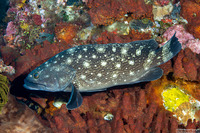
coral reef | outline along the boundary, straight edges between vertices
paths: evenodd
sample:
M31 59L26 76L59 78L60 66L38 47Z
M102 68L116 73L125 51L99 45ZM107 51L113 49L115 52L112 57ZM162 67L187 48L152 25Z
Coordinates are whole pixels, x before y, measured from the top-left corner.
M145 18L141 20L130 20L132 21L128 24L130 24L130 28L133 29L140 31L144 30L153 26L153 22L150 22L152 21L146 18Z
M169 28L164 32L163 37L167 39L165 40L169 40L170 39L170 35L171 37L176 31L176 36L181 44L182 44L182 47L185 48L185 46L188 40L194 39L193 35L187 32L186 31L184 27L182 26L184 25L175 25Z
M184 25L175 25L169 28L164 32L163 37L168 40L169 38L170 40L170 36L174 34L176 31L176 35L182 45L183 48L187 47L189 48L195 53L199 54L200 52L200 43L198 37L196 40L193 35L187 32L183 26Z
M188 21L188 25L186 25L187 29L190 33L194 35L194 37L199 38L200 38L200 11L199 13L200 4L199 2L195 2L192 0L187 0L189 1L183 0L180 1L182 10L181 11L181 16L182 16Z
M174 76L177 77L182 78L186 80L197 81L199 81L199 76L198 78L199 73L198 68L199 70L200 64L199 55L198 57L195 53L191 53L193 52L189 49L187 47L185 50L180 52L175 60L174 66L173 68L174 72Z
M150 96L147 96L149 101L156 101L157 104L162 107L164 104L165 109L166 109L172 112L174 117L178 118L179 122L179 124L183 124L186 126L189 119L190 119L195 123L194 119L199 122L199 118L198 113L200 109L199 106L200 108L199 100L200 100L198 96L196 96L196 91L194 94L194 90L198 88L200 84L196 84L192 82L185 81L183 80L177 79L174 81L167 80L167 77L164 77L160 79L151 83L149 87L152 89L148 90L156 95L152 96L148 94Z
M8 81L7 77L0 74L0 113L1 115L1 111L5 104L7 103L8 99L8 93L9 89L8 85L9 81Z
M151 13L152 7L152 5L148 5L144 3L146 2L139 0L130 0L128 1L124 0L114 1L110 0L106 1L96 0L89 0L87 4L90 8L89 13L91 17L92 23L96 25L107 25L112 23L115 21L120 19L124 17L125 14L129 12L131 13L133 18L135 19L147 17L145 18L151 18L152 16L152 11Z
M200 38L199 0L117 0L109 0L105 1L99 0L37 0L10 0L10 6L5 20L8 24L5 32L5 36L0 37L5 39L5 47L1 43L0 50L0 71L4 71L3 75L6 75L11 82L13 88L9 91L18 98L17 102L13 96L9 95L7 105L7 98L8 88L5 76L0 75L0 84L1 90L0 101L4 107L0 116L0 132L53 132L57 133L64 132L143 132L177 132L177 129L195 129L199 128L200 74L200 46L198 38ZM161 44L171 38L175 32L182 45L183 49L176 57L160 66L164 71L164 76L160 79L155 81L125 86L118 86L103 92L91 93L83 93L83 105L75 110L68 111L65 104L59 103L56 105L59 109L54 107L54 102L62 96L68 99L68 93L57 94L53 93L39 96L40 92L27 92L22 86L24 84L17 80L51 57L64 50L77 45L92 44L123 43L154 38ZM14 82L20 83L21 87L15 86ZM14 75L8 75L9 72ZM18 95L19 93L24 95Z
M50 133L52 132L50 128L49 128L45 125L41 125L41 122L37 117L33 111L26 106L22 104L17 102L13 96L9 95L8 102L4 107L0 116L0 129L1 127L0 133L29 133Z
M5 65L3 60L1 58L0 60L0 73L6 72L7 73L11 75L15 74L15 69L11 66L7 66Z
M199 39L191 39L193 40L188 40L188 43L187 41L186 46L192 50L192 52L199 54L200 54L200 43Z
M26 2L26 1L11 0L10 5L11 6L8 11L7 14L8 25L4 37L7 43L6 45L16 49L24 56L26 49L30 49L34 47L39 44L42 44L44 40L50 41L51 43L58 40L65 40L68 44L76 34L75 23L78 23L81 28L80 24L86 26L90 24L90 17L78 4L77 6L73 5L69 4L69 0L67 3L70 5L66 5L65 1L59 1L51 0L41 1L39 0ZM64 22L62 21L71 22L71 24L67 24L59 25L59 22ZM54 40L54 31L57 37ZM42 38L46 36L46 39ZM56 23L58 25L55 27Z
M200 119L199 115L198 117L198 113L200 110L200 102L192 97L193 96L189 95L183 90L177 86L171 84L171 86L167 87L166 88L162 93L164 107L168 110L174 113L174 116L178 118L179 122L183 123L186 127L188 119L199 121Z
M76 35L77 34L76 29L77 29L74 25L65 23L58 23L55 28L55 34L58 40L58 41L62 43L62 42L67 43L67 44L71 42L72 40Z
M178 122L177 124L176 119L171 116L170 113L165 111L161 109L153 102L146 104L145 91L140 89L138 86L133 88L125 89L121 90L118 89L110 91L107 94L103 92L84 97L84 101L83 105L79 108L70 112L67 111L65 106L62 106L61 109L54 112L54 117L49 119L52 128L54 132L62 131L65 132L109 132L132 132L130 131L139 132L175 132L178 127ZM104 119L107 114L111 114L115 117L112 120L108 121ZM153 118L157 115L156 119ZM170 121L170 123L167 122Z
M155 0L154 3L159 5L160 6L164 6L169 4L172 0Z
M156 20L161 21L159 20L163 19L164 16L169 15L171 14L169 13L171 13L173 9L173 5L171 3L162 7L158 5L157 7L157 5L153 5L153 11L152 11L154 16L154 20Z

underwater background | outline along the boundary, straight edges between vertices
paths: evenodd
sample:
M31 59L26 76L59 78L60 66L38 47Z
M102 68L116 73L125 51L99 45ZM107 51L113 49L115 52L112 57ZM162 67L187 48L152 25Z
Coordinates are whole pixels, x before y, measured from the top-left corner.
M1 12L0 17L0 133L87 133L105 133L161 133L171 133L200 132L200 43L200 0L9 0L11 1L1 0L0 7ZM174 58L159 66L164 70L163 76L158 80L130 85L118 86L110 88L105 91L92 93L82 93L83 99L83 103L79 108L72 110L67 110L65 103L60 103L59 108L55 107L54 102L61 99L62 100L69 99L69 93L64 93L40 92L28 90L23 87L25 77L34 69L61 51L80 45L93 44L126 43L138 40L155 39L161 46L175 34L182 46L182 50Z

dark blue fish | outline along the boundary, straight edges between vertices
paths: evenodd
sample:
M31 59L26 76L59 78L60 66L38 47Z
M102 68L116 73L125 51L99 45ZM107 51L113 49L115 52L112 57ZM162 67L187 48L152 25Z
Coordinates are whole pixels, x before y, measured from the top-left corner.
M161 77L163 73L162 69L156 66L163 64L175 56L181 49L181 45L178 40L174 35L165 45L159 48L157 43L154 39L148 40L136 41L128 43L95 44L77 46L63 51L50 59L35 69L26 77L24 87L31 90L38 90L54 92L61 91L67 92L71 92L70 100L68 101L67 106L68 109L73 109L79 107L82 103L82 98L79 92L92 92L105 90L110 87L115 86L127 84L132 84L149 81L155 80Z

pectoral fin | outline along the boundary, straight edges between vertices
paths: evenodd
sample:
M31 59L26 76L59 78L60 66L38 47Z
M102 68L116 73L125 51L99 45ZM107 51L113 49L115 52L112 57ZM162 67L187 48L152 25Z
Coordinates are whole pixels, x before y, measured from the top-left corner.
M72 110L79 107L82 103L83 99L81 95L77 89L72 85L71 84L72 88L72 89L70 97L68 102L66 106L69 110Z

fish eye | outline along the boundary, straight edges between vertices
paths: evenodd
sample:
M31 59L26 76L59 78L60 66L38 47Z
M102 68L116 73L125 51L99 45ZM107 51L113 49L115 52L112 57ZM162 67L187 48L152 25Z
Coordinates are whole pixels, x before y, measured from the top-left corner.
M33 77L36 79L40 78L39 77L39 73L37 72L33 74Z

